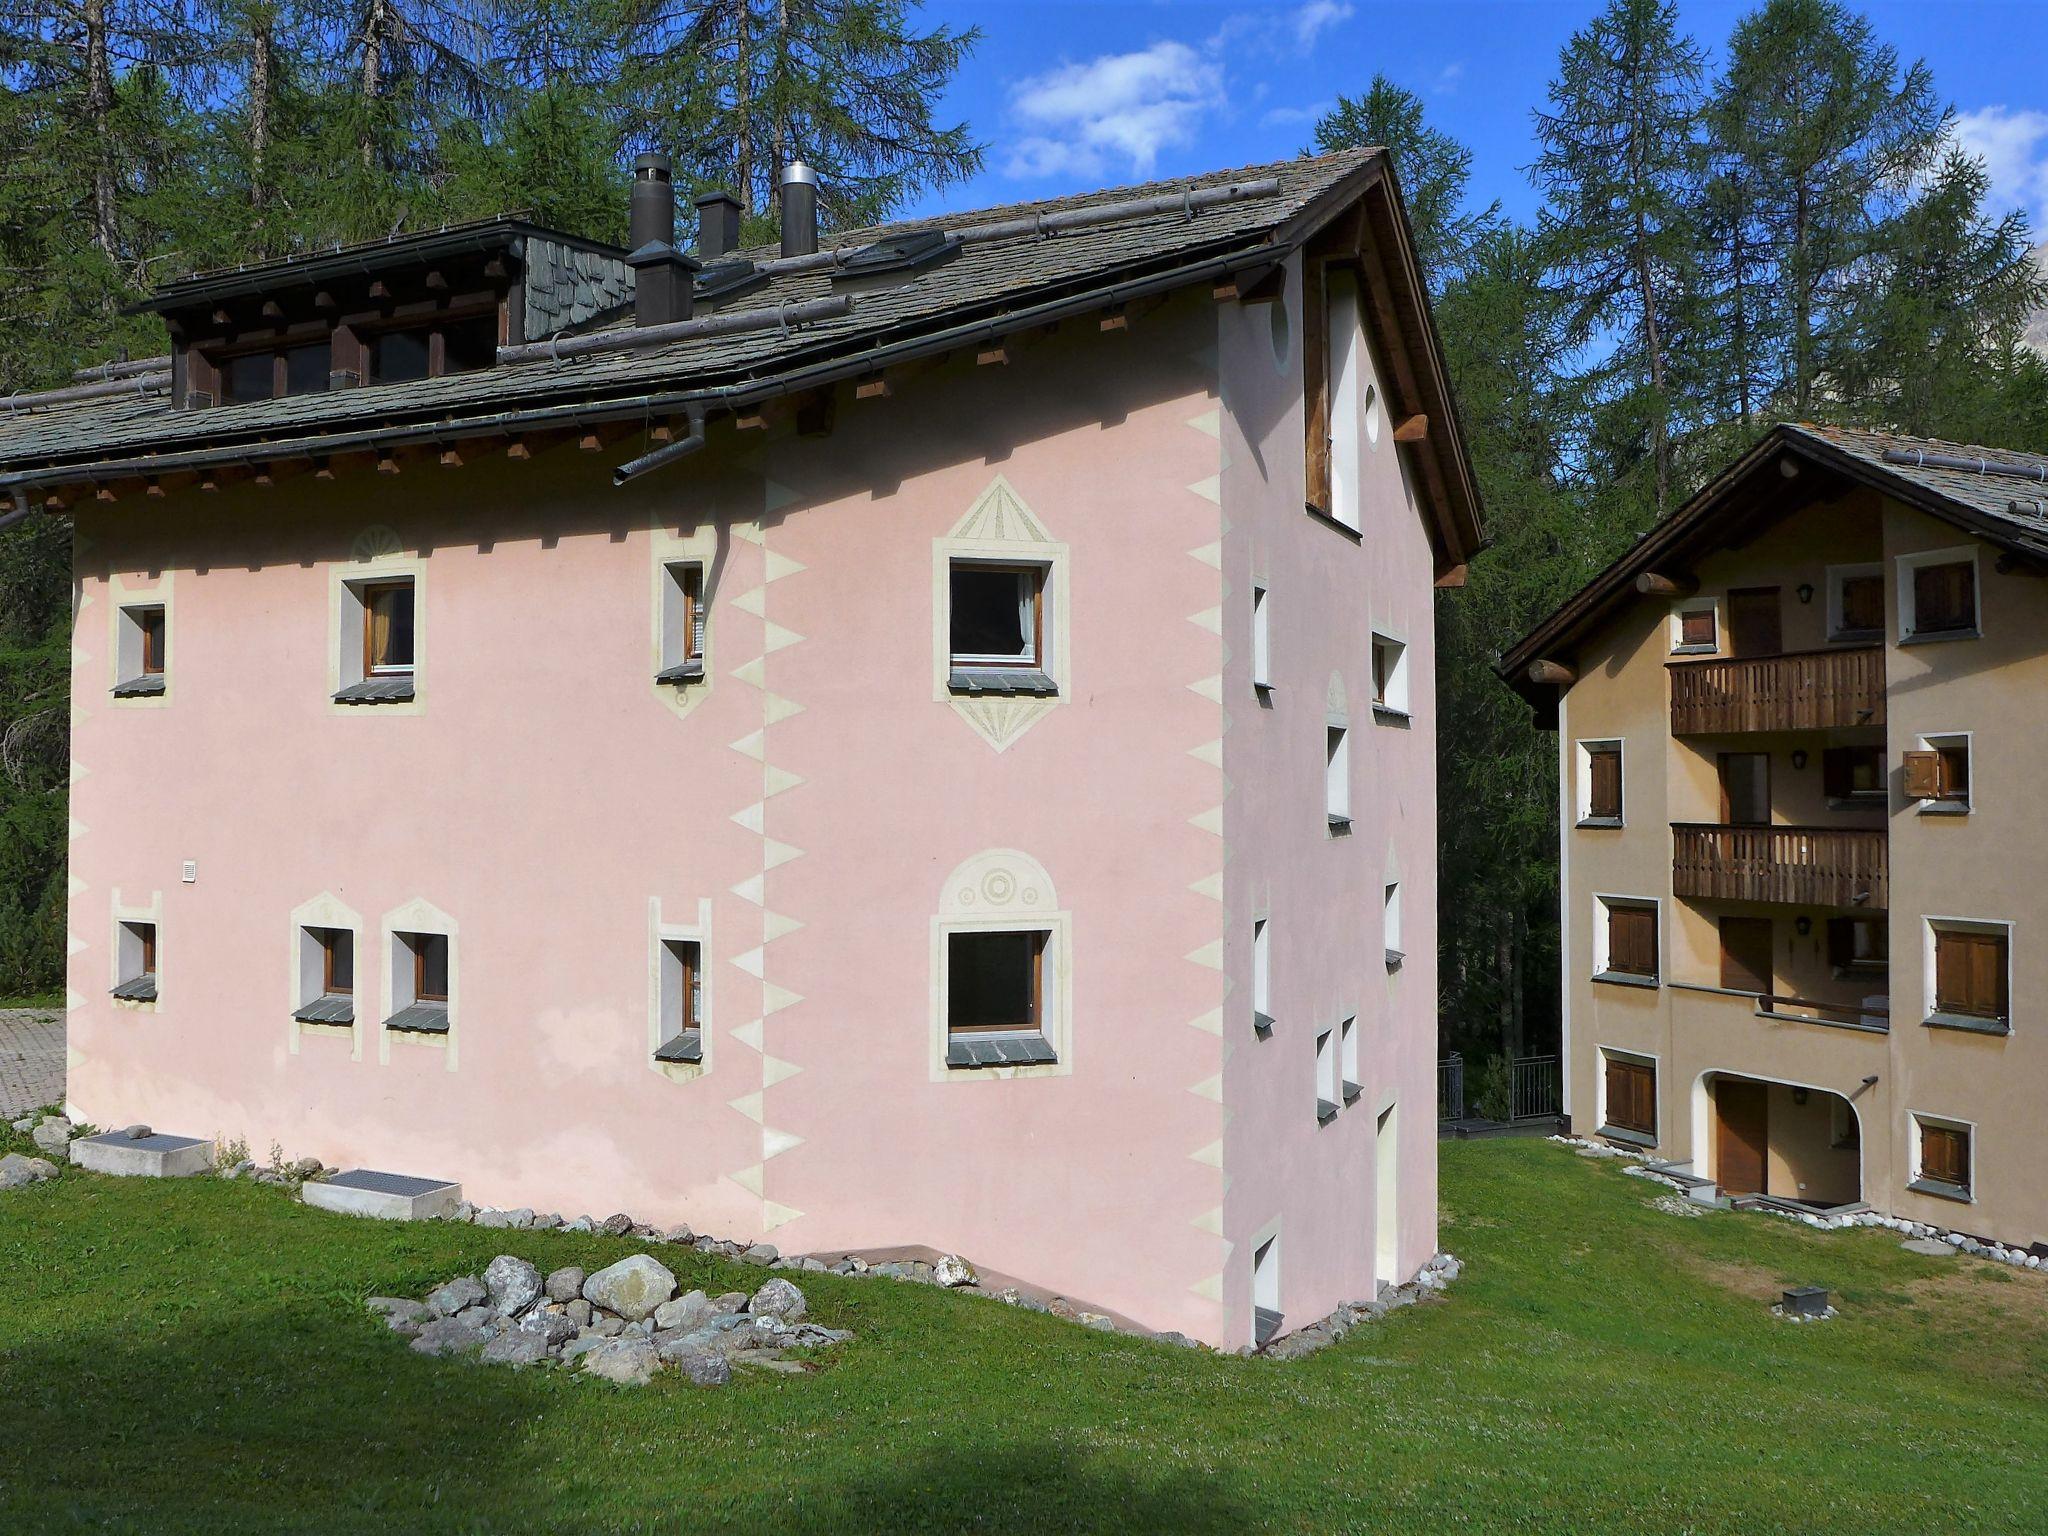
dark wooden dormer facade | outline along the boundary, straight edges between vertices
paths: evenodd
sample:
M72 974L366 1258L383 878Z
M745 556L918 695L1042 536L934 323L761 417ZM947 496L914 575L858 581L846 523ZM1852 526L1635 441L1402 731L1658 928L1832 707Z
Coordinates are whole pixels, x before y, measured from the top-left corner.
M173 400L182 408L197 409L325 391L401 383L486 369L495 365L497 348L599 323L632 303L633 275L623 251L509 219L499 219L192 277L161 289L146 306L163 315L170 334Z

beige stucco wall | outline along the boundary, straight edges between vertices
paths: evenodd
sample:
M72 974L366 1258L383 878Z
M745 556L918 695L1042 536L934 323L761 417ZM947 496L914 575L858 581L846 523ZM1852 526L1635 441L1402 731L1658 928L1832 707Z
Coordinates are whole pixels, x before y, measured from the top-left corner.
M1881 563L1887 584L1887 728L1671 739L1668 713L1672 601L1637 598L1568 658L1579 676L1561 700L1559 737L1567 1108L1579 1133L1601 1125L1603 1049L1637 1053L1658 1063L1658 1153L1712 1175L1715 1152L1708 1081L1719 1072L1771 1081L1771 1191L1824 1202L1842 1195L1859 1154L1831 1147L1826 1097L1793 1107L1793 1084L1849 1098L1861 1119L1861 1198L1895 1213L2021 1243L2048 1237L2048 1164L2028 1134L2045 1069L2038 1000L2048 994L2048 963L2027 931L2042 850L2048 849L2048 811L2026 781L2048 747L2048 718L2037 704L2048 681L2048 590L2039 577L1998 572L1997 551L1912 508L1860 491L1803 508L1736 547L1697 561L1698 602L1716 601L1721 654L1728 654L1724 594L1739 586L1781 586L1784 648L1789 652L1826 646L1828 567ZM1716 753L1760 750L1771 757L1773 823L1890 827L1890 979L1834 976L1827 956L1826 909L1674 900L1671 893L1672 822L1720 820ZM1927 916L2012 922L2014 1029L2002 1038L1925 1027ZM1758 1013L1752 1000L1719 990L1719 915L1773 917L1775 991L1846 1004L1889 990L1890 1031L1881 1033ZM1978 551L1982 637L1899 646L1899 556L1968 547ZM1634 989L1593 980L1598 895L1658 901L1661 985ZM1972 732L1973 812L1964 818L1923 814L1902 796L1900 755L1927 733ZM1914 1112L1969 1122L1976 1126L1974 1200L1968 1205L1912 1192ZM1884 740L1891 791L1888 808L1830 809L1823 791L1822 750L1826 745ZM1624 826L1577 828L1581 741L1623 741Z

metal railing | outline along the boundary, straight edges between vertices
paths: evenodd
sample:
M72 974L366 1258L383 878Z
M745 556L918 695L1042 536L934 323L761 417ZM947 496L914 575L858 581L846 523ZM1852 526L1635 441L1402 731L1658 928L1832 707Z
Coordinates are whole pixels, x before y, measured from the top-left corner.
M1562 1078L1560 1056L1553 1054L1515 1058L1510 1060L1510 1090L1511 1118L1516 1121L1557 1115L1561 1112Z
M1463 1061L1459 1053L1452 1053L1449 1057L1439 1060L1437 1067L1437 1114L1439 1123L1464 1119Z
M1671 679L1671 730L1674 735L1813 729L1886 724L1886 685L1883 647L1841 647L1825 650L1736 659L1715 658L1667 663Z

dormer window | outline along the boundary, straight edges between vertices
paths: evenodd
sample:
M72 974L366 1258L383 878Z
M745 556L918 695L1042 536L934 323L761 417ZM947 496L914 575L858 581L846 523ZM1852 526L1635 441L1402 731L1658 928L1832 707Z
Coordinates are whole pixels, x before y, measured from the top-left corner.
M280 347L243 352L219 360L218 379L223 403L241 403L285 396L324 392L329 388L331 346L327 336L317 339Z
M498 318L495 311L462 318L444 318L430 325L393 327L372 334L366 348L366 383L397 383L485 369L495 364L498 339Z

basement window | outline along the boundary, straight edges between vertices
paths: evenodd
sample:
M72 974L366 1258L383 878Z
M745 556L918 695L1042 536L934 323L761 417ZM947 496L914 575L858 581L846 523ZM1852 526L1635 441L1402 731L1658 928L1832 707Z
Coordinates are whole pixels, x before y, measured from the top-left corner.
M662 940L660 960L661 1044L654 1053L656 1061L674 1064L699 1064L703 1061L701 948L697 941Z
M698 561L672 562L665 566L662 593L662 666L655 678L656 683L682 685L703 680L705 674L706 607L703 596L704 568Z
M956 931L947 935L946 978L947 1066L968 1068L1045 1063L1058 1059L1045 1032L1045 960L1048 932L1041 929L1002 931Z
M377 704L409 701L415 697L415 670L417 639L416 585L412 577L355 581L346 584L355 623L360 627L357 643L352 647L346 634L343 639L345 684L334 698L348 704Z
M1972 1200L1973 1168L1973 1132L1967 1123L1917 1115L1912 1117L1917 1131L1913 1175L1908 1187L1918 1192L1961 1201Z
M1280 1307L1279 1238L1277 1234L1255 1247L1252 1259L1253 1344L1261 1348L1278 1334L1284 1320Z
M308 925L300 930L300 981L301 1005L292 1016L301 1023L351 1026L355 1020L354 992L355 935L350 929Z
M1653 1060L1603 1051L1604 1070L1603 1075L1604 1107L1601 1130L1603 1135L1644 1145L1655 1145L1657 1133L1657 1092L1655 1064Z
M133 1002L155 1002L158 998L158 964L157 925L153 922L124 921L119 926L117 954L117 983L110 993L116 999Z
M1009 565L957 559L950 562L948 589L949 687L953 692L1050 695L1058 690L1046 667L1045 638L1046 567L1036 565Z
M166 681L166 609L161 603L122 607L118 640L117 680L112 692L116 698L161 696L164 692Z
M395 933L392 977L394 1001L399 1005L385 1024L386 1030L427 1035L448 1034L451 975L451 947L448 935L422 932Z

